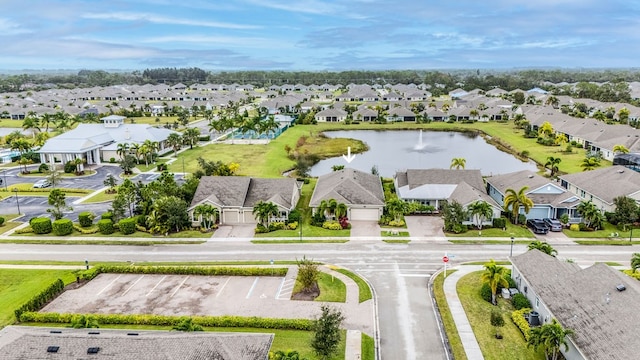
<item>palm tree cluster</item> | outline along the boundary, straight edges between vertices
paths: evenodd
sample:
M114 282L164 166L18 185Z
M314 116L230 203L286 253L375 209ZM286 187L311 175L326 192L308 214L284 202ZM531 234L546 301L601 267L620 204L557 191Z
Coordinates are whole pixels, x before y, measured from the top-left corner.
M347 207L345 203L341 203L334 199L330 199L328 200L322 200L318 209L319 213L320 212L330 219L334 219L338 220L347 216Z
M535 349L542 348L544 352L546 360L556 360L560 358L561 354L561 348L564 347L565 351L568 350L568 344L567 337L574 334L574 331L570 329L564 329L560 323L556 319L552 319L551 323L545 324L539 327L532 328L530 331L530 337L527 344Z
M596 229L601 228L603 223L605 219L603 212L590 200L588 201L582 201L575 209L580 213L587 228L592 228Z
M219 133L223 133L231 129L237 129L238 132L244 136L247 134L254 133L258 135L266 134L268 138L273 138L275 131L279 128L279 124L275 120L274 115L268 115L267 109L262 107L257 109L257 115L251 116L247 113L241 115L238 113L237 108L229 107L225 112L221 113L217 120L212 119L209 123L209 127L210 131L215 131Z
M120 143L117 145L116 154L120 157L121 161L124 160L127 155L131 155L135 157L136 161L138 164L144 159L145 163L148 167L150 159L152 162L160 148L159 143L155 141L145 140L142 144L136 143Z
M506 190L503 202L504 210L510 212L512 216L512 221L514 224L518 224L518 218L520 213L520 209L523 208L525 214L529 212L534 205L532 200L527 196L526 192L528 189L527 185L517 191L510 188Z

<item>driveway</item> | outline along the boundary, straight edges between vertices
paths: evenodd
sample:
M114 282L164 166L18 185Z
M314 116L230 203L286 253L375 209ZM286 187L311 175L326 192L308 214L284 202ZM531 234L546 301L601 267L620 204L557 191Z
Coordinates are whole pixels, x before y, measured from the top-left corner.
M255 224L244 224L242 225L221 225L213 234L211 238L215 240L216 239L232 239L230 238L239 239L237 238L246 239L252 239L255 234Z
M427 238L431 239L438 238L444 238L445 236L443 230L444 224L442 218L439 216L405 216L406 225L411 238Z
M350 237L353 238L368 238L366 239L379 238L381 235L381 229L376 221L351 221L351 230Z

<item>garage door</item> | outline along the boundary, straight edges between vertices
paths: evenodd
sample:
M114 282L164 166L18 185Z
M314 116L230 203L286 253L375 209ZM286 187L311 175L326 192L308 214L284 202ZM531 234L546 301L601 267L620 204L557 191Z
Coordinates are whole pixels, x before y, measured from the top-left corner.
M249 224L257 224L258 222L254 215L252 211L244 211L243 215L244 219L244 221L242 222Z
M351 209L350 220L355 221L378 221L379 219L379 210L375 208L371 209Z
M223 210L223 223L226 224L236 224L240 222L239 219L239 211L237 210L232 210L227 209Z

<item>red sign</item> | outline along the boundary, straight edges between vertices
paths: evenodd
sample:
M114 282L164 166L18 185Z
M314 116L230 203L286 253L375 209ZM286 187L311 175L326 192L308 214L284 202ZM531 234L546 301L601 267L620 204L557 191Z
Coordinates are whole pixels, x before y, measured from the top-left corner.
M449 260L448 256L444 256L442 259L444 263L447 263Z

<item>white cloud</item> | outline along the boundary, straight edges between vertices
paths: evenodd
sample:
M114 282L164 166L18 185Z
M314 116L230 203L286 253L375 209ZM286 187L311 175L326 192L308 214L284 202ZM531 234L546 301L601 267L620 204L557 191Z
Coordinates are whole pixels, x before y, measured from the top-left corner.
M270 49L275 47L282 48L290 48L294 47L290 45L285 41L260 37L219 36L203 35L173 35L153 37L141 40L142 43L148 43L152 44L157 43L191 43L209 45L221 45L239 47L266 48Z
M148 13L118 12L113 12L109 13L87 13L82 15L82 18L103 20L126 21L144 21L152 23L163 24L193 26L232 29L258 29L260 26L231 23L211 21L205 21L190 19L185 19L169 17Z
M295 1L252 0L244 0L253 5L284 11L320 15L335 14L341 11L346 10L339 6L333 5L326 1L305 0Z
M20 25L10 21L10 20L4 18L0 18L0 35L14 35L30 33L32 32L31 30L24 28L23 29Z

